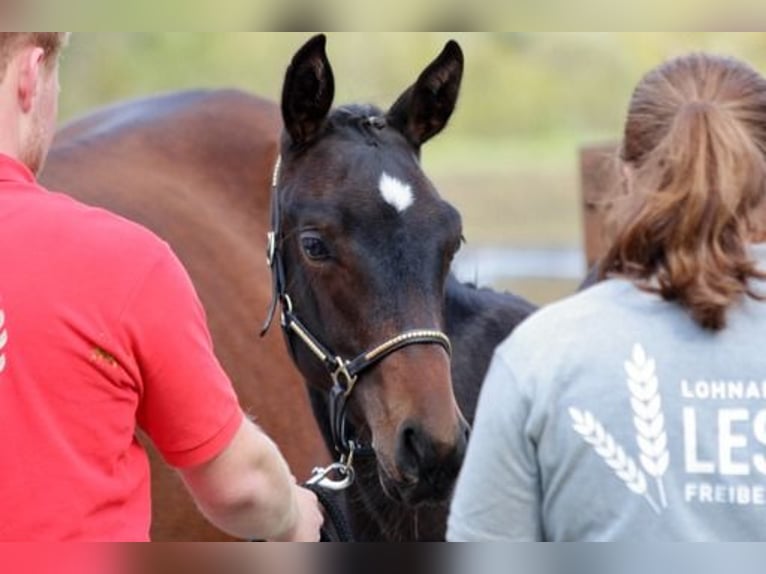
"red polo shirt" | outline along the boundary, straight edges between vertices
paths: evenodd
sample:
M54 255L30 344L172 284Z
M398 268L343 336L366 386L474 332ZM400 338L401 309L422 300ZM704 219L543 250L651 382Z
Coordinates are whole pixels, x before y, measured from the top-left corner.
M188 276L167 245L141 227L105 211L87 207L66 196L42 189L27 168L9 157L0 155L0 540L147 540L150 522L150 490L148 458L136 438L137 425L147 432L167 461L178 468L210 461L229 444L243 418L231 385L214 356L204 313Z

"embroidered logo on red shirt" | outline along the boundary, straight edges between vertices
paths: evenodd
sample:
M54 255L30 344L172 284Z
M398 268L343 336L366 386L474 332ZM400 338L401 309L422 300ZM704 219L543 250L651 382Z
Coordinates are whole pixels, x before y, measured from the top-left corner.
M112 367L117 366L117 361L113 355L100 347L94 347L91 352L91 360L94 362L102 362L107 364Z

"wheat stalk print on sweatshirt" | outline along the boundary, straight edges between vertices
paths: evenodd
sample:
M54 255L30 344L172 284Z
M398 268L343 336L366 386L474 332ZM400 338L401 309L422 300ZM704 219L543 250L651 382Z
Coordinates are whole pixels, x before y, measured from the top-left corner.
M656 363L654 359L648 357L640 344L635 344L631 360L625 361L625 369L628 376L627 382L630 392L636 430L636 439L640 452L640 460L644 471L656 481L661 506L667 509L667 499L663 482L663 478L668 468L670 460L667 436L658 379L655 373Z
M636 463L634 459L626 454L624 449L595 417L592 413L571 407L569 411L574 430L585 440L633 493L644 497L655 513L660 514L667 505L667 498L662 478L668 469L670 458L661 397L659 391L659 382L655 372L657 362L648 356L641 344L635 344L631 358L624 363L629 388L641 468ZM655 480L658 499L656 500L649 491L647 475Z
M588 411L583 412L573 407L568 410L573 421L573 428L595 451L633 493L644 497L654 511L659 514L661 510L648 491L646 475L638 467L634 459L626 455L624 449L617 444L613 436L606 432L602 424Z

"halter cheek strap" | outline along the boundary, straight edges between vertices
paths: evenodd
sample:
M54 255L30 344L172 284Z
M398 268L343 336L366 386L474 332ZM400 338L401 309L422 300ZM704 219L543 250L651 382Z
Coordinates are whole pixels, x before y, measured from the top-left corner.
M280 204L278 200L278 186L281 169L281 155L277 155L272 178L270 208L270 223L271 229L267 235L267 244L266 249L267 263L271 270L272 280L272 297L267 316L260 333L262 338L267 332L273 321L280 298L285 294L285 282L283 262L278 248L277 241L281 237L280 230L281 221Z
M272 298L265 323L262 328L261 337L267 332L276 314L277 304L281 306L281 324L286 336L291 354L296 359L293 341L300 341L326 368L333 384L329 394L329 405L332 435L335 448L340 456L340 462L325 469L317 469L315 473L316 484L322 484L332 489L346 489L353 481L353 456L360 446L350 435L347 423L347 410L348 402L362 374L390 355L410 345L440 345L451 356L451 346L449 338L441 331L426 329L411 330L396 335L350 360L345 359L333 352L316 337L299 318L294 309L292 301L286 290L285 270L281 250L282 237L279 192L279 180L281 169L281 157L278 157L274 169L271 192L271 229L267 237L267 261L272 273ZM332 481L329 477L330 472L337 472L342 480Z

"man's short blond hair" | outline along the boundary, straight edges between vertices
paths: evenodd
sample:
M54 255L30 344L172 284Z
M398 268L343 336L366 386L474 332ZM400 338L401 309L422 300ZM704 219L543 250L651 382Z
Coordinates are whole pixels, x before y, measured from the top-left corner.
M48 62L55 62L59 54L68 41L69 33L65 32L0 32L0 81L4 76L9 62L15 51L28 46L36 46L42 48L45 53L45 57Z

